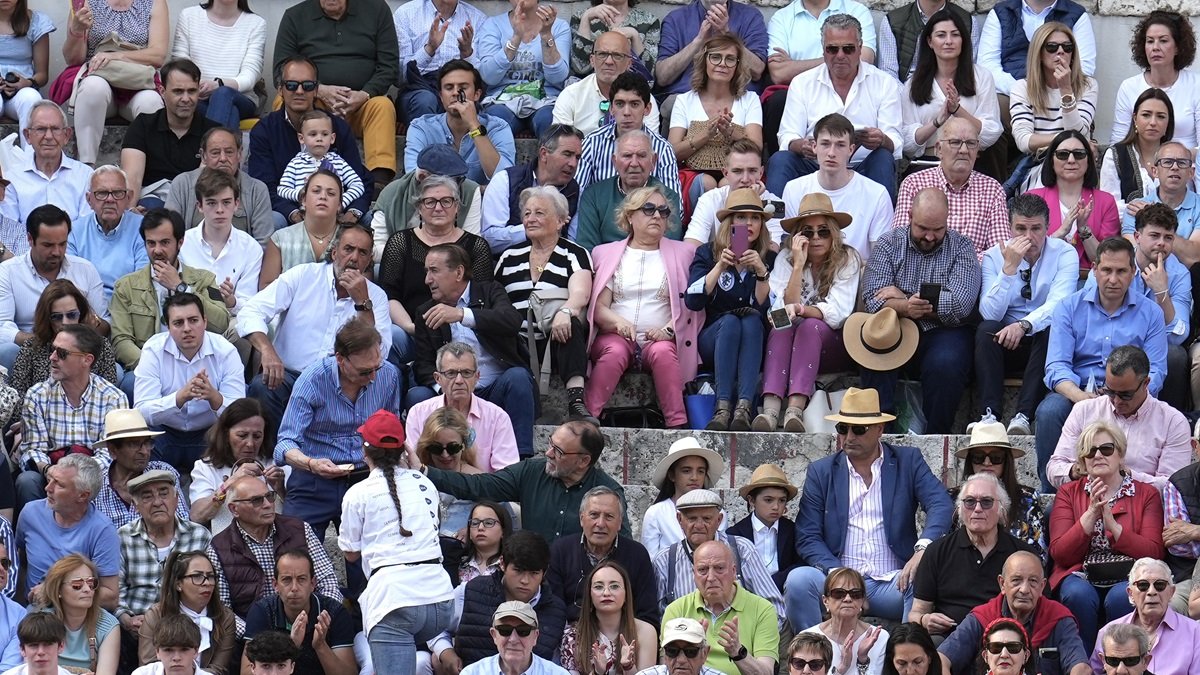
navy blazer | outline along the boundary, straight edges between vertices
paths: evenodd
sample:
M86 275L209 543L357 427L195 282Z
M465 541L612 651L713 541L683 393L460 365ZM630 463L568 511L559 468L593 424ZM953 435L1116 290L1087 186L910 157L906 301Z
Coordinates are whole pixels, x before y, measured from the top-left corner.
M874 478L881 481L884 533L888 546L901 561L909 561L918 538L914 516L918 505L926 512L925 526L919 538L934 540L946 534L950 528L954 507L945 487L933 474L917 448L881 443L883 464L879 475ZM796 527L796 550L807 564L824 571L840 566L848 527L849 481L847 458L842 450L833 455L820 459L809 466L802 492Z
M776 545L779 570L771 575L781 593L788 575L792 569L802 564L802 559L798 553L795 541L796 525L792 520L784 516L779 519ZM726 530L726 534L744 537L753 544L755 540L751 515L747 516Z

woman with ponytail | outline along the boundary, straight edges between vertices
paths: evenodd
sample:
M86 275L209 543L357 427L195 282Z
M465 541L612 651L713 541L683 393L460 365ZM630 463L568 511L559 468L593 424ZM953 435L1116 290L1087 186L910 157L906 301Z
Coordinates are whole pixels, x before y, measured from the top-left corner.
M363 454L371 474L346 492L342 505L342 523L338 543L348 563L361 559L369 584L360 598L363 622L376 672L411 675L415 672L416 641L426 642L449 626L453 604L451 580L442 565L438 533L439 524L437 500L426 497L438 494L435 487L419 469L420 464L413 451L406 451L404 426L394 414L382 409L371 416L358 430L363 440Z

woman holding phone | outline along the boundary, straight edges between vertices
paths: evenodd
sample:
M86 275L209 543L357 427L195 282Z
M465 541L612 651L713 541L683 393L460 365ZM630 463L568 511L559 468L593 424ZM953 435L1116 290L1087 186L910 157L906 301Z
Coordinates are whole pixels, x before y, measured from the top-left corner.
M714 368L717 394L716 409L706 428L710 430L749 431L762 361L765 313L769 306L770 286L768 282L776 253L770 250L770 237L764 222L770 217L754 189L743 188L731 192L723 209L716 214L720 224L713 240L697 249L689 271L689 284L684 301L690 310L706 312L706 322L699 335L698 345L701 359ZM736 389L737 408L730 406Z

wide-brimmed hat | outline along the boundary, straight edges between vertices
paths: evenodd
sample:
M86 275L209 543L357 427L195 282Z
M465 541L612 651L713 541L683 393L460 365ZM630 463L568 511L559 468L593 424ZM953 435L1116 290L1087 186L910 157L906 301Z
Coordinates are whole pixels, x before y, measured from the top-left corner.
M797 488L789 482L781 467L771 464L764 464L756 468L752 474L750 482L739 488L739 493L743 498L747 498L751 492L757 489L771 487L785 490L789 501L795 497L798 492Z
M849 213L834 211L830 198L825 193L818 192L805 195L799 205L799 211L796 216L782 220L780 224L783 230L792 235L795 229L802 221L811 216L828 216L834 219L840 228L844 229L852 222L853 218Z
M1012 445L1006 430L1005 425L999 422L979 422L973 427L970 436L970 444L956 451L955 455L959 458L965 458L972 449L995 448L1008 449L1011 453L1015 460L1025 455L1025 451Z
M136 409L116 409L109 412L105 418L105 435L101 442L106 443L112 440L117 440L127 438L141 438L158 436L165 432L151 430L148 426L140 411Z
M878 394L875 389L862 389L851 386L846 392L841 402L840 411L825 416L826 420L851 424L878 424L896 420L895 416L881 411Z
M653 473L651 481L651 485L658 487L662 485L671 466L680 459L689 456L697 456L707 460L708 467L704 487L710 488L718 477L724 473L725 465L722 457L716 452L701 445L695 437L687 436L674 442L670 447L667 455L660 460Z
M914 321L901 317L891 307L886 307L875 313L859 312L850 315L843 325L843 340L847 352L858 365L874 371L890 371L905 365L913 356L917 350L919 339L918 327Z
M724 207L717 212L717 220L721 221L737 213L750 213L759 214L765 220L771 218L773 214L767 211L760 197L752 188L741 188L730 192Z

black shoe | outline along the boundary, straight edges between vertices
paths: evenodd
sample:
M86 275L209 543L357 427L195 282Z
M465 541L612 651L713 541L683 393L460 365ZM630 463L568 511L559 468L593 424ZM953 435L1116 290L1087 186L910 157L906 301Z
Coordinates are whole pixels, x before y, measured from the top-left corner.
M601 424L596 417L592 416L581 398L574 398L569 401L567 407L567 420L583 420L598 426Z

